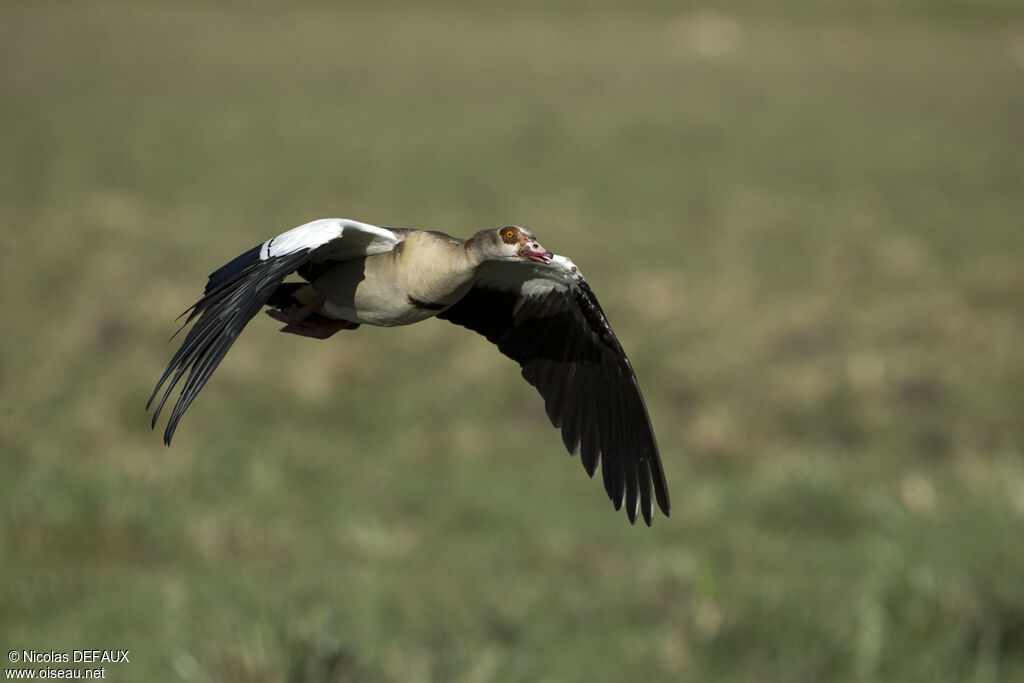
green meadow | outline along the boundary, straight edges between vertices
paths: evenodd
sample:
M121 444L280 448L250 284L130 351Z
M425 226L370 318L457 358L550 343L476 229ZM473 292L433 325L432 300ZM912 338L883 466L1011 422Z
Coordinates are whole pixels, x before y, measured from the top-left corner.
M965 681L1024 681L1024 6L1008 0L736 1L698 5L581 1L490 3L0 0L0 602L2 651L131 650L131 662L107 666L107 680L224 682ZM673 502L671 517L631 527L563 446L517 366L476 335L441 320L390 330L363 327L322 342L283 334L263 315L252 322L165 447L143 406L175 348L176 317L201 294L207 274L239 253L306 220L331 216L466 235L513 222L580 264L633 362L658 436Z

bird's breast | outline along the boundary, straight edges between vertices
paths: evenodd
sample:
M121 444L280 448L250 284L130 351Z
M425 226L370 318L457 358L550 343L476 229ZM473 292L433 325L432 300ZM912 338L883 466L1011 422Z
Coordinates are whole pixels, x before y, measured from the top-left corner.
M327 316L354 322L387 327L411 324L432 317L457 302L471 286L472 274L451 273L448 269L424 267L420 264L403 264L390 253L384 253L341 263L322 275L313 285L326 298L320 311Z

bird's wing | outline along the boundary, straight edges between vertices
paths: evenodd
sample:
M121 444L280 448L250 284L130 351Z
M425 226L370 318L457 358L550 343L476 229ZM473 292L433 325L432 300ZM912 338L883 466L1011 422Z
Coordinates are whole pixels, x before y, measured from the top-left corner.
M169 444L179 420L210 377L246 324L257 314L286 276L301 267L326 261L342 261L392 250L405 236L405 230L393 230L345 219L321 219L299 226L248 250L211 274L201 298L182 315L188 315L182 328L196 321L156 385L147 405L147 410L166 384L151 421L154 428L161 411L176 385L184 377L184 384L171 413L164 434L164 443Z
M652 520L654 499L667 517L670 510L668 490L651 422L632 367L588 284L571 260L555 255L550 264L493 262L482 265L472 289L460 301L437 316L481 333L503 353L520 364L524 378L538 389L545 401L546 412L554 426L561 429L564 444L571 454L579 453L586 472L593 477L600 460L605 488L617 510L624 504L631 524L639 511L649 526Z

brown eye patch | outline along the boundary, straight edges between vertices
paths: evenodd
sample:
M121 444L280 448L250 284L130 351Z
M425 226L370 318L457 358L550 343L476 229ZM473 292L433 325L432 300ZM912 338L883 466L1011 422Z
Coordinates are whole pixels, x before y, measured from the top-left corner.
M508 226L501 229L502 240L507 244L515 244L518 240L519 229L513 226Z

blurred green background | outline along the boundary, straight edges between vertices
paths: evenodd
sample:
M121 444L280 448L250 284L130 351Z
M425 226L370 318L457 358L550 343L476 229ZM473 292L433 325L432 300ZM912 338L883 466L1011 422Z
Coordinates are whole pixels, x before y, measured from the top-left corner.
M0 645L10 649L131 648L133 661L107 670L119 681L1024 681L1024 6L1005 0L729 2L702 5L569 2L487 3L167 2L0 1L0 295L6 317L0 344ZM170 450L150 428L142 405L175 347L164 343L212 270L250 246L307 220L329 215L461 234L512 222L530 226L547 247L580 263L634 362L659 437L674 503L672 518L633 528L567 454L517 367L474 334L438 320L398 330L362 329L319 342L276 333L274 322L257 317L183 422Z

